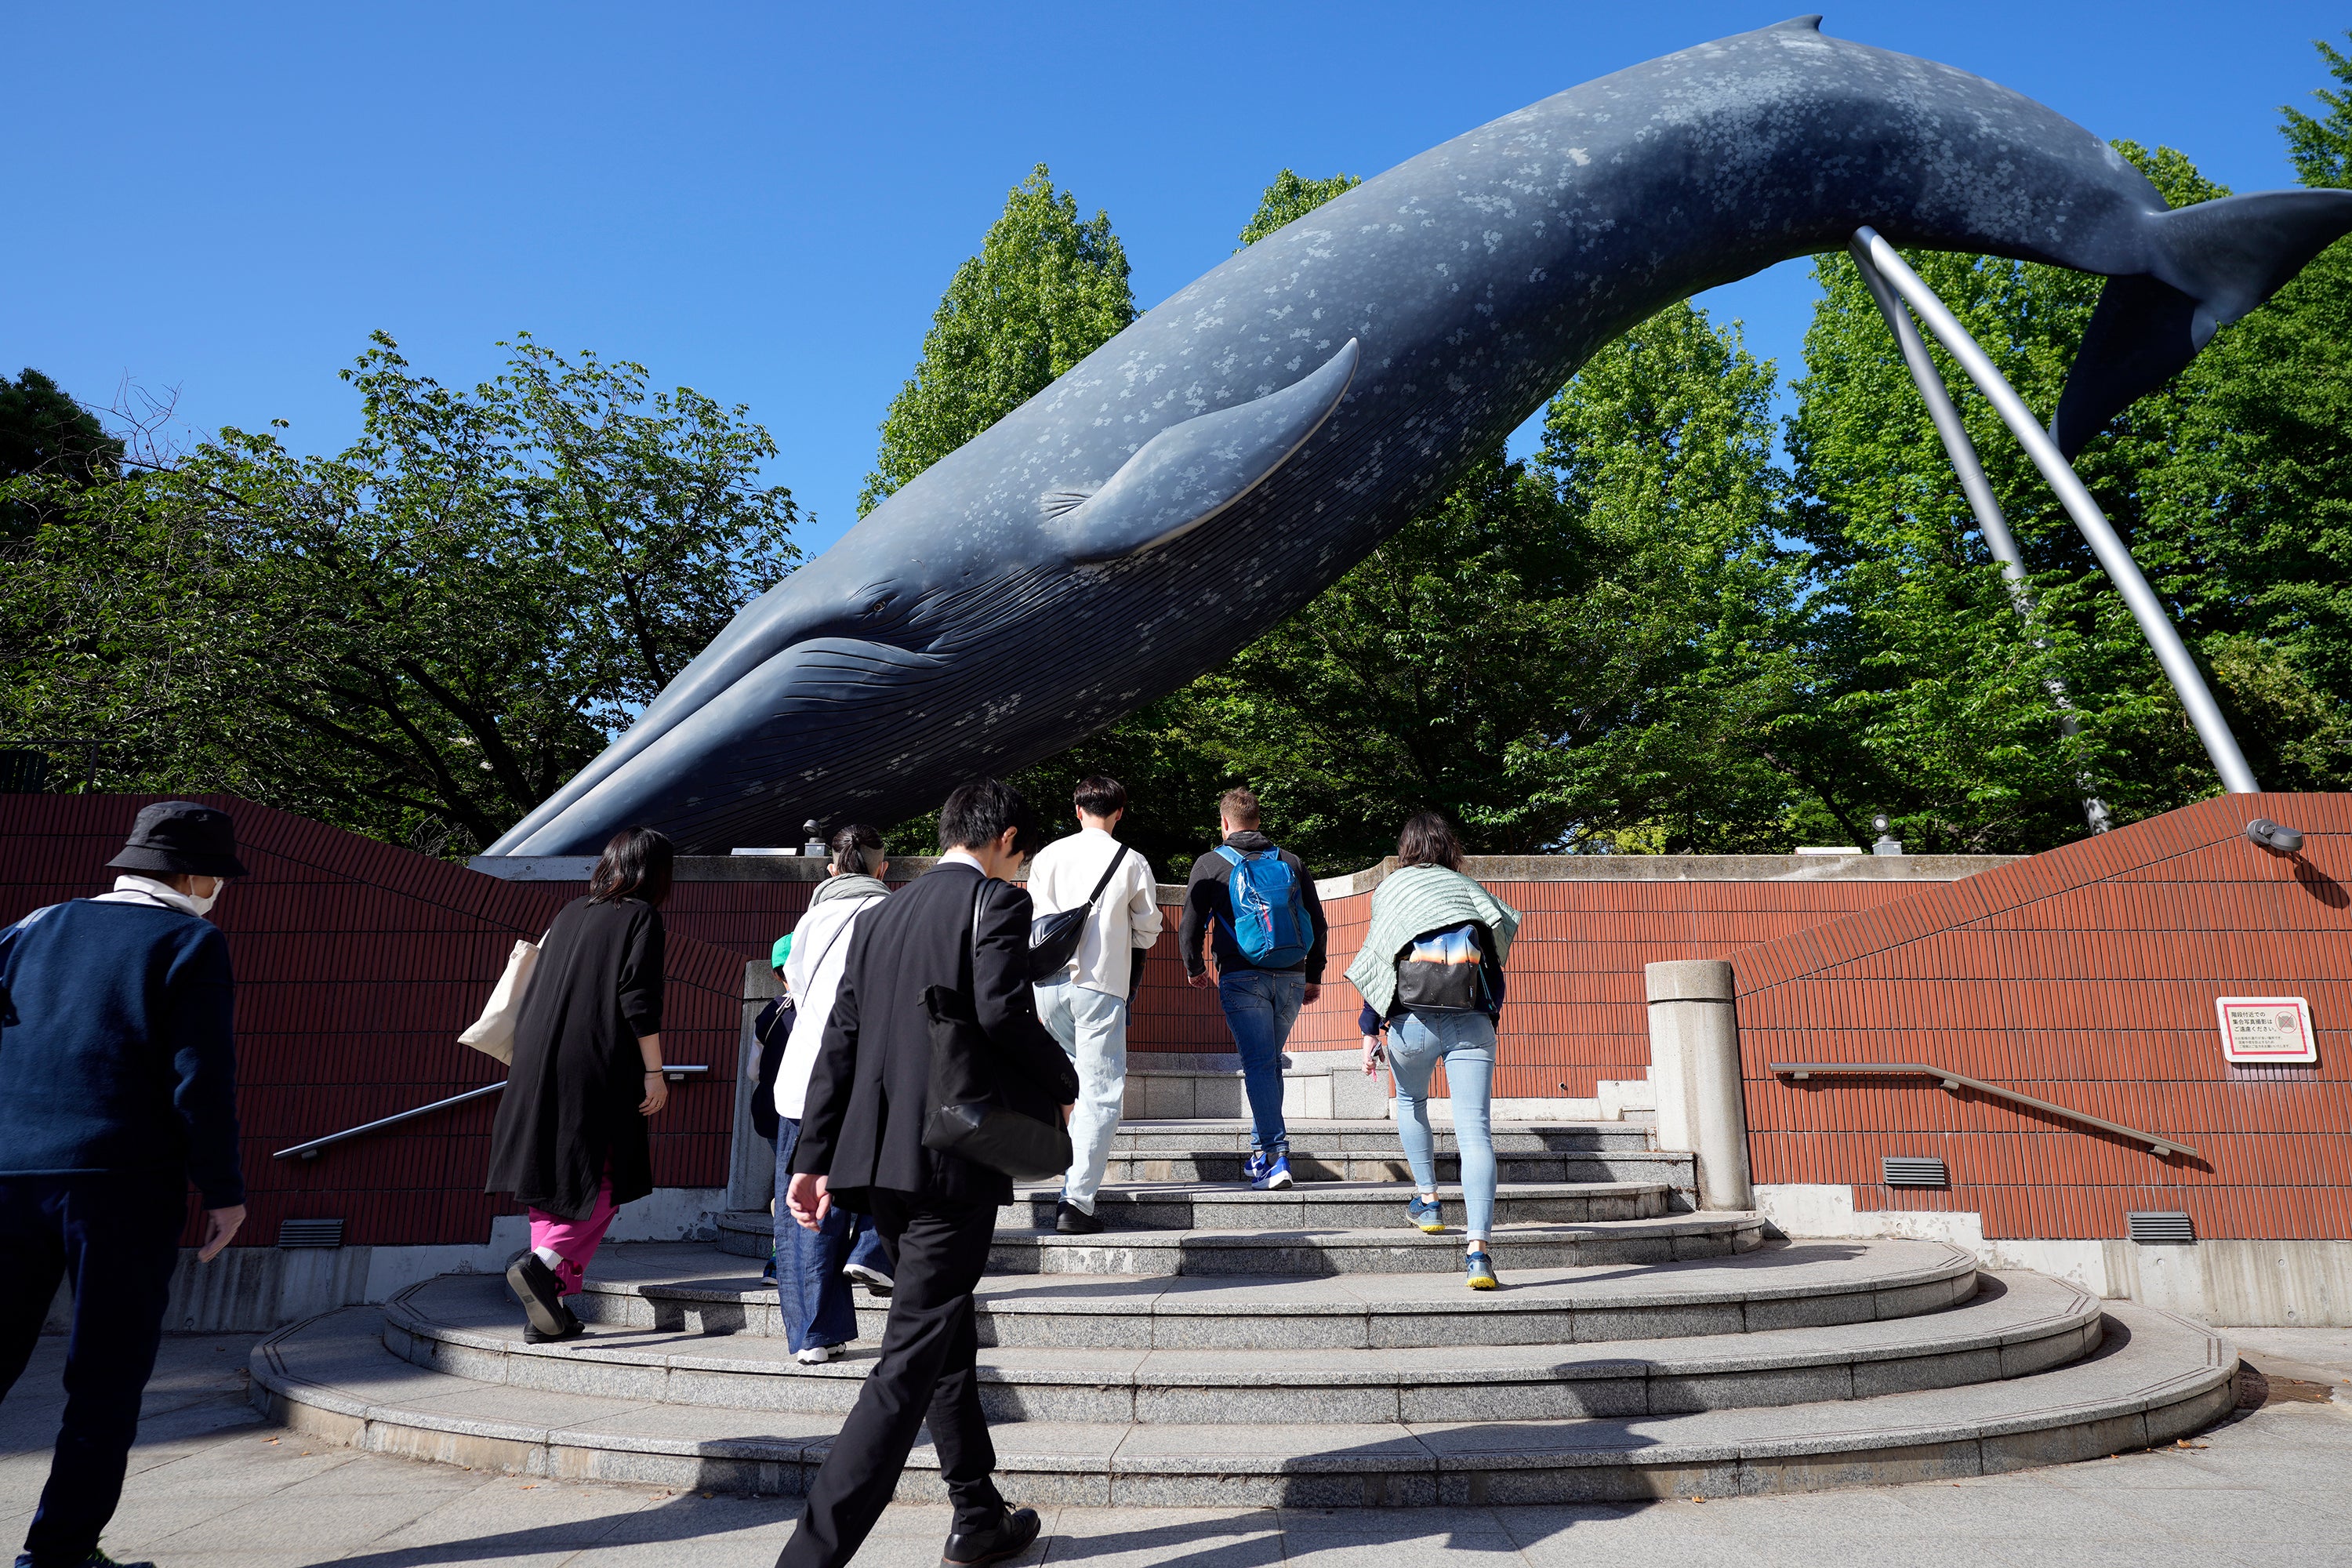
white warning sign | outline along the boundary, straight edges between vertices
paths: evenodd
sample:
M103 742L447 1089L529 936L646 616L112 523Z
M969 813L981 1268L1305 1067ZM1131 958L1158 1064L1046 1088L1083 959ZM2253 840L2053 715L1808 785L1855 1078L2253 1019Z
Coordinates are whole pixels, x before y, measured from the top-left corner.
M2308 1002L2304 997L2263 997L2225 996L2217 999L2216 1005L2225 1058L2231 1063L2310 1065L2317 1062L2314 1025Z

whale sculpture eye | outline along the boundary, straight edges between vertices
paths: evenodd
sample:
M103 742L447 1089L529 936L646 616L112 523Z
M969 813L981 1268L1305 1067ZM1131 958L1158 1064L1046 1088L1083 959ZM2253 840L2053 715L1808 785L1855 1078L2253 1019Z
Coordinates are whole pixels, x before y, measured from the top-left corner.
M888 608L888 600L885 598L877 598L867 606L867 613L877 615L884 613Z

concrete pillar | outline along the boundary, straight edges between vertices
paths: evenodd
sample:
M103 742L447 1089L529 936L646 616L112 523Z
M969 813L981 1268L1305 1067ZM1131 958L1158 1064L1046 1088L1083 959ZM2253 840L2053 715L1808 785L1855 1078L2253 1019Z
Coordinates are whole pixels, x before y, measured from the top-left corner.
M1722 961L1676 961L1646 964L1645 976L1659 1147L1696 1154L1700 1209L1745 1210L1753 1204L1731 964Z
M774 1147L756 1131L751 1120L751 1101L758 1084L761 1047L752 1027L767 1001L782 990L767 963L755 960L746 962L744 996L732 1118L727 1204L730 1211L766 1211L773 1194Z

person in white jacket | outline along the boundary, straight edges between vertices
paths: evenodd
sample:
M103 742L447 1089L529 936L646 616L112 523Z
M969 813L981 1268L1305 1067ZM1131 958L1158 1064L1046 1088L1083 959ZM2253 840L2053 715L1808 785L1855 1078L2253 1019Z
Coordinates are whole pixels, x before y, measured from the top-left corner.
M1126 791L1117 780L1098 775L1081 780L1073 797L1080 831L1049 845L1032 861L1027 886L1037 917L1085 907L1099 883L1102 888L1072 963L1058 979L1034 986L1038 1016L1074 1059L1082 1087L1067 1125L1075 1153L1056 1214L1057 1231L1090 1235L1104 1228L1095 1210L1111 1145L1122 1117L1130 975L1138 950L1150 948L1163 928L1150 864L1112 837L1127 805Z
M844 973L852 931L858 919L889 895L881 835L870 826L851 824L832 835L827 879L819 885L797 927L782 975L797 1012L772 1089L780 1124L776 1142L776 1190L781 1196L788 1183L810 1079ZM895 1264L871 1218L836 1207L814 1232L799 1226L779 1202L773 1224L777 1289L789 1348L803 1363L817 1364L837 1358L857 1331L850 1281L858 1281L877 1297L891 1294Z

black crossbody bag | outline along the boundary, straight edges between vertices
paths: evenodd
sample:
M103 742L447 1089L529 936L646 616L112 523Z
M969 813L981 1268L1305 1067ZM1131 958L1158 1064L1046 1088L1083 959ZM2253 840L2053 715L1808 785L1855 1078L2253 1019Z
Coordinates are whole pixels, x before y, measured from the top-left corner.
M926 1148L967 1159L1019 1181L1042 1181L1066 1172L1073 1161L1073 1145L1058 1118L1047 1121L1008 1106L992 1063L1001 1057L977 1021L965 996L950 987L932 985L922 994L931 1047L929 1110L921 1140ZM987 884L984 879L975 895L971 948L976 963L977 918Z
M1082 942L1087 920L1129 851L1128 847L1120 843L1085 906L1034 919L1030 934L1029 968L1032 984L1048 984L1072 962Z

